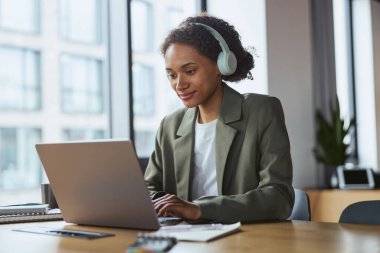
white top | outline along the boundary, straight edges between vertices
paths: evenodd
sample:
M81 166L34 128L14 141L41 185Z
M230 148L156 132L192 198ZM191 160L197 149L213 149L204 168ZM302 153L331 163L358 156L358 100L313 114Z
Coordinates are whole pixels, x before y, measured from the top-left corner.
M215 133L216 129L217 119L216 120L203 124L199 124L197 119L195 130L194 161L194 166L192 188L192 199L196 199L202 196L217 196L218 194L216 176L216 169L215 146Z

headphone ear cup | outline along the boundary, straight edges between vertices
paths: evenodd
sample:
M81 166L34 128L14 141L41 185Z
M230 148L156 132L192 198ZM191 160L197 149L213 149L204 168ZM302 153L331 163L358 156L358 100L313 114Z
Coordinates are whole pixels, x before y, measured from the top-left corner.
M237 65L237 60L235 54L231 51L230 51L226 42L222 36L218 33L218 31L211 27L207 25L200 23L194 23L195 25L199 25L203 27L209 31L215 38L219 43L222 51L219 53L217 61L217 65L219 70L221 74L226 76L231 75L236 71Z
M230 51L226 52L223 51L219 53L217 61L218 68L221 74L226 76L229 75L233 74L236 70L237 66L237 61L236 57L233 52Z

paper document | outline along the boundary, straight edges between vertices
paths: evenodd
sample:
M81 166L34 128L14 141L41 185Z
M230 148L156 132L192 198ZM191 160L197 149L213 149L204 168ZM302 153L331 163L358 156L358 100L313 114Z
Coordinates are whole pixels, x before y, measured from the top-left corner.
M220 224L206 224L186 225L182 225L168 226L162 227L156 232L150 234L153 236L165 236L174 237L178 240L185 241L200 241L205 242L236 232L240 230L241 224L240 222L228 225Z

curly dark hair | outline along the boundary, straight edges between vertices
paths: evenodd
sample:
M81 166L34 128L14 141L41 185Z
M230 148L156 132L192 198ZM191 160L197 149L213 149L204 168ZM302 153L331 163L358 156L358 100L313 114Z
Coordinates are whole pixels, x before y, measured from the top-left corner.
M161 46L161 51L164 56L170 45L176 43L185 44L193 47L201 54L216 62L219 54L222 50L220 44L210 32L202 26L193 23L201 23L211 27L218 31L226 42L229 48L235 55L237 59L237 69L233 74L226 76L221 76L224 81L237 82L251 76L250 71L254 66L254 60L252 54L242 46L240 36L233 26L221 19L209 15L205 13L201 13L200 15L187 18L176 28L169 33Z

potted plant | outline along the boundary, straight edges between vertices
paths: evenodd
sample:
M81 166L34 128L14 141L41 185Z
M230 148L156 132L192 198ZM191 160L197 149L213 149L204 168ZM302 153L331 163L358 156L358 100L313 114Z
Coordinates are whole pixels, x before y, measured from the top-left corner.
M336 95L335 102L336 105L334 109L332 102L330 105L330 123L324 116L320 110L316 110L316 120L318 128L316 134L316 138L317 146L313 149L316 160L324 165L325 182L326 186L331 186L331 177L336 175L336 169L337 167L345 164L350 156L349 149L349 138L347 138L351 130L355 125L355 117L351 118L347 126L341 117L339 101Z

